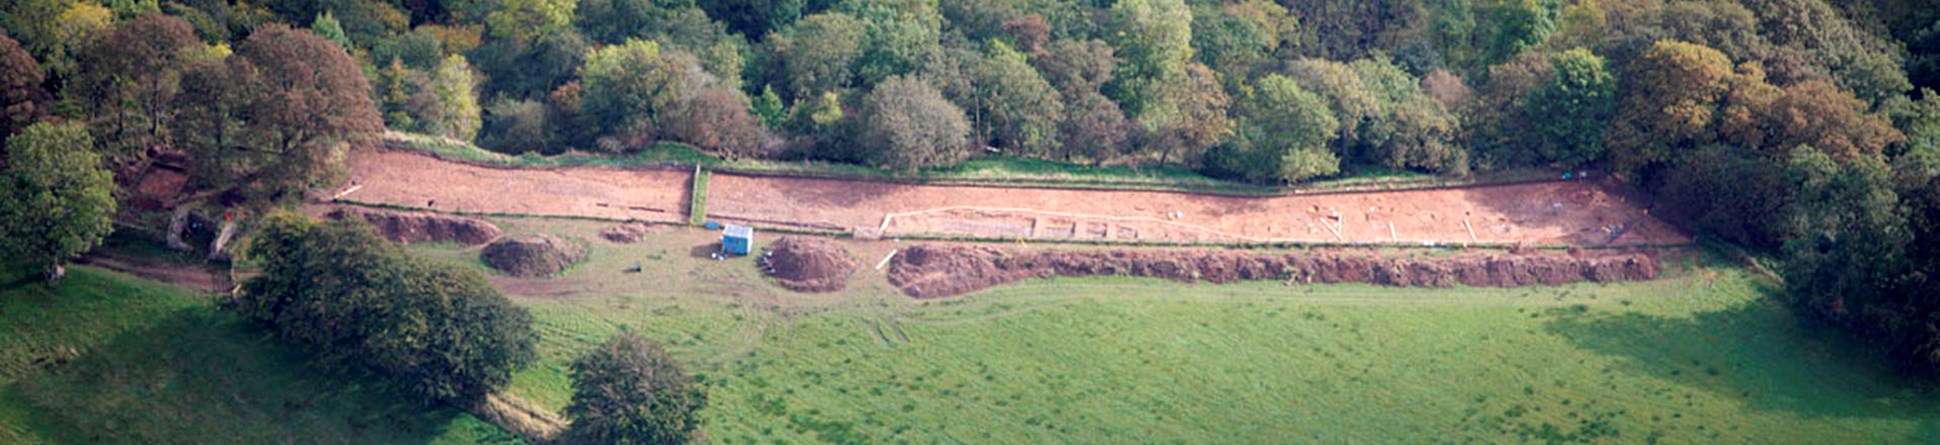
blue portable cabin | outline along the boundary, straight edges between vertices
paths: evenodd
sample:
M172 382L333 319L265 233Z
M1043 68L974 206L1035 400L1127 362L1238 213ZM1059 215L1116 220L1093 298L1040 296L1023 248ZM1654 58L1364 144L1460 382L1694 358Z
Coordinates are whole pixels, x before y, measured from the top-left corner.
M751 252L753 241L753 232L751 227L730 224L725 226L722 233L722 253L729 255L747 255Z

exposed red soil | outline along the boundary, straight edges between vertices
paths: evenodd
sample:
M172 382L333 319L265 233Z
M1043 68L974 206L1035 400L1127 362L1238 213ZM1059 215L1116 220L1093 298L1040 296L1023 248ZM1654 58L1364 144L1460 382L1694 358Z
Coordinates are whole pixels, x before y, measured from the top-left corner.
M758 259L758 264L778 281L783 287L800 292L830 292L842 289L850 275L855 271L856 265L848 252L835 242L826 239L792 236L785 236L769 245L770 254Z
M1583 281L1600 282L1653 280L1660 272L1654 257L1639 253L1616 253L1597 255L1479 255L1438 258L1387 258L1333 254L1262 254L1241 252L1196 250L1060 251L1006 250L983 246L920 245L907 248L892 261L888 281L914 298L935 298L959 295L1028 278L1071 277L1110 275L1153 277L1185 282L1225 283L1243 280L1274 280L1300 284L1323 283L1362 283L1401 287L1451 287L1455 285L1502 287L1563 284Z
M1507 244L1525 243L1599 245L1673 244L1690 242L1686 234L1654 218L1596 182L1580 181L1404 191L1249 197L1215 196L1189 193L923 185L817 179L746 176L716 173L710 178L708 212L742 219L788 221L804 226L846 227L859 233L883 229L881 235L944 235L1012 239L1064 239L1163 242L1286 242L1444 244L1482 243ZM1621 237L1606 229L1623 224Z
M401 243L452 242L464 245L484 244L500 237L502 233L500 229L491 223L478 219L423 212L403 212L345 207L339 207L326 214L329 219L340 220L360 218L375 226L384 236L392 241Z
M623 169L603 167L540 168L494 168L441 160L421 154L389 150L356 151L349 180L332 194L360 186L342 199L445 211L560 216L582 216L653 221L686 221L685 207L691 172L653 169Z
M923 235L1010 239L1060 239L1179 243L1265 242L1432 245L1487 244L1653 245L1689 243L1689 236L1655 218L1605 185L1588 180L1402 191L1242 197L1166 192L927 185L861 181L758 176L715 173L710 180L707 203L709 218L766 226L845 231L867 237ZM357 153L349 187L362 186L344 197L351 200L452 211L683 221L691 173L684 170L633 170L599 167L532 169L493 168L447 161L416 153L381 150Z

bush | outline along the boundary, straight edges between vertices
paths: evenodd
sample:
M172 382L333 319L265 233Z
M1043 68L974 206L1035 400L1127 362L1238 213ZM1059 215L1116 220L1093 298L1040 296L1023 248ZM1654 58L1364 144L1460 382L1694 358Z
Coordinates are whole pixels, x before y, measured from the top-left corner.
M706 393L666 353L658 343L631 332L623 332L576 359L572 365L574 395L565 412L573 419L572 430L574 435L591 443L653 444L679 444L688 442L699 425L697 412L706 405Z
M247 281L234 303L236 310L315 352L329 367L364 367L395 378L415 395L434 400L468 404L508 382L512 370L532 360L535 336L530 326L530 315L493 289L480 273L469 269L408 258L394 245L380 238L369 225L359 222L320 222L297 214L273 214L246 251L264 264L262 274Z

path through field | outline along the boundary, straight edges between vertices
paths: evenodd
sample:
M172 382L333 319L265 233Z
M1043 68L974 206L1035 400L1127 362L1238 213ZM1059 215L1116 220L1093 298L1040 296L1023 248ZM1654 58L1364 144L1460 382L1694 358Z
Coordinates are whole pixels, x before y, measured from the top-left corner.
M1061 239L1185 243L1258 242L1442 244L1486 243L1503 244L1639 245L1687 243L1689 237L1596 183L1581 181L1380 192L1244 197L1162 192L899 184L883 182L714 174L708 183L708 218L756 225L815 229L884 236L935 235L1003 239ZM681 221L691 173L687 171L593 167L534 169L490 168L441 160L410 152L380 151L358 154L349 186L361 187L344 197L352 201L449 211Z

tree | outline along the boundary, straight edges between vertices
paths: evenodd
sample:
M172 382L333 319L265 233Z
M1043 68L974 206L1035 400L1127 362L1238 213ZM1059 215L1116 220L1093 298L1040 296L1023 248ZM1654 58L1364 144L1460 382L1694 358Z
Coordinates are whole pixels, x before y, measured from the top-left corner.
M1300 149L1325 150L1328 142L1338 136L1339 122L1332 114L1325 99L1300 87L1294 80L1274 73L1259 80L1244 101L1242 120L1261 136L1253 142L1281 150Z
M713 0L699 2L699 6L705 9L707 14L720 20L732 31L746 36L751 39L761 39L772 31L783 29L801 19L808 0Z
M556 33L537 37L532 41L498 38L491 39L467 55L488 81L480 91L480 97L491 98L505 96L515 99L537 98L574 79L585 58L593 47L592 43L575 30L570 28Z
M1341 136L1335 140L1344 147L1359 140L1357 132L1361 123L1376 118L1382 112L1380 103L1362 83L1360 76L1349 65L1340 62L1315 59L1302 59L1289 64L1287 71L1289 77L1297 81L1303 88L1326 97L1337 121L1341 123Z
M191 27L179 18L150 13L136 18L103 35L80 56L79 69L61 93L80 106L98 143L105 149L101 153L112 161L125 161L139 156L148 146L171 143L170 125L175 109L172 102L179 91L180 72L191 47L201 46Z
M751 111L760 118L763 125L769 128L779 128L784 122L786 118L786 109L779 96L770 85L764 85L761 94L752 99Z
M701 69L698 60L688 52L676 50L663 51L654 41L631 40L624 44L605 47L590 53L580 72L583 106L580 117L601 136L598 148L609 152L641 148L652 141L660 127L672 124L675 114L697 94L713 86L714 78Z
M735 89L715 87L700 92L675 115L672 130L679 139L731 159L743 157L757 157L764 154L769 146L769 136L755 115L749 112L750 104L745 94Z
M852 68L862 54L865 34L862 22L849 15L841 13L823 13L805 17L788 28L770 37L767 42L781 80L786 87L784 91L788 98L797 101L827 92L848 87L854 74Z
M1813 80L1787 86L1768 106L1750 105L1759 115L1760 124L1744 128L1726 128L1741 142L1778 154L1801 145L1816 147L1841 161L1880 155L1888 145L1906 142L1906 138L1882 115L1868 112L1866 103L1829 81Z
M855 12L862 24L864 32L862 50L855 60L853 70L860 86L869 86L890 75L907 74L913 72L938 49L941 34L942 18L920 8L897 8L887 5L872 5Z
M8 3L4 11L0 11L0 28L4 28L17 38L53 77L62 78L76 72L76 59L87 50L99 33L112 27L115 17L114 12L95 3L66 0L21 0Z
M1096 92L1110 81L1119 63L1111 46L1100 40L1058 40L1049 44L1045 50L1030 60L1050 84L1066 95L1067 99L1082 92Z
M1551 61L1554 77L1530 94L1526 102L1527 112L1546 141L1541 152L1545 160L1569 167L1603 158L1603 133L1614 111L1616 78L1605 69L1604 60L1587 50L1579 48L1557 54Z
M919 80L904 76L892 76L876 86L863 100L861 123L861 142L869 146L878 164L905 170L927 167L954 165L970 155L966 138L971 128L961 109L947 100L934 88Z
M41 68L29 54L13 39L0 34L0 141L4 141L47 114L51 106L52 96L42 87L43 77ZM0 166L5 164L4 158L0 158Z
M697 414L707 403L706 393L666 352L660 344L633 332L627 331L615 335L597 347L582 354L571 363L574 394L565 412L572 419L571 432L590 443L655 444L677 445L689 442L701 423Z
M433 133L463 141L469 142L477 136L481 124L480 115L481 111L474 90L473 77L469 63L463 56L453 54L438 65L437 70L431 79L431 90L437 100L438 118L430 128Z
M1481 10L1486 19L1480 21L1486 26L1479 32L1487 38L1484 48L1484 61L1486 65L1492 65L1501 61L1508 60L1525 50L1540 44L1554 28L1549 11L1539 0L1499 0Z
M244 282L234 307L246 317L271 326L279 335L303 345L327 365L340 369L369 369L397 380L409 393L435 401L469 404L509 381L513 370L534 358L530 315L500 294L474 269L410 258L395 245L380 238L368 224L350 221L324 223L299 215L276 213L267 218L244 253L263 264L263 273Z
M1764 248L1776 248L1793 233L1790 222L1799 185L1794 178L1788 177L1785 163L1755 149L1722 145L1709 145L1686 152L1669 168L1662 187L1654 191L1666 208L1676 210L1665 214L1677 217L1703 233L1743 245Z
M7 221L0 229L0 254L7 258L45 266L48 280L54 282L64 277L64 262L98 245L113 229L112 220L116 207L113 179L94 150L92 139L85 128L77 124L37 123L7 139L7 154L4 175L0 177L0 220Z
M1861 333L1893 357L1920 370L1936 369L1933 317L1935 313L1929 294L1908 294L1905 285L1922 281L1924 273L1916 273L1909 249L1931 250L1930 246L1918 246L1913 238L1886 165L1875 158L1861 158L1841 166L1817 150L1801 149L1794 153L1791 172L1804 180L1800 192L1796 236L1785 242L1783 271L1789 301L1803 313Z
M1182 0L1123 0L1113 4L1110 13L1115 27L1117 55L1122 59L1117 76L1116 98L1146 130L1156 131L1179 120L1181 91L1176 85L1188 82L1186 68L1193 55L1191 44L1191 13Z
M559 152L551 133L551 117L545 104L537 101L501 99L487 108L479 141L480 146L504 153L525 153L532 152L551 154Z
M196 158L199 173L194 180L217 189L236 187L250 198L272 201L293 196L304 188L329 181L342 171L349 147L373 146L385 127L369 94L370 87L355 63L339 46L313 33L280 25L268 25L254 32L227 61L229 67L220 74L209 70L199 81L222 83L202 85L203 90L231 92L197 97L188 95L186 109L209 108L224 112L202 114L193 121L177 124L203 130L237 128L236 137L194 139L186 147Z
M347 52L355 48L346 34L341 24L331 11L325 11L317 16L310 25L311 31L337 44Z
M1074 156L1080 156L1098 165L1121 153L1128 138L1129 124L1117 104L1096 91L1082 91L1069 101L1065 109L1066 114L1059 128L1064 159L1069 162Z
M1209 68L1195 63L1186 66L1185 75L1166 87L1165 93L1172 98L1167 100L1175 105L1174 115L1154 131L1157 135L1157 148L1160 152L1160 162L1165 163L1174 157L1189 162L1196 161L1197 156L1205 150L1220 143L1234 133L1234 122L1227 113L1231 100L1217 80L1217 74Z
M528 42L561 31L570 25L578 2L574 0L504 0L484 18L488 31L493 35L520 42Z
M994 141L994 145L1012 150L1017 154L1047 156L1058 145L1057 128L1065 106L1058 94L1025 60L1025 56L999 41L991 43L988 57L982 65L978 83L983 87L985 98L977 102L985 108L979 131L984 139Z
M1618 170L1628 172L1670 159L1674 150L1709 141L1713 135L1718 103L1728 93L1734 73L1730 61L1717 50L1694 44L1667 40L1656 42L1631 62L1625 92L1619 102L1619 110L1607 137L1612 160Z

